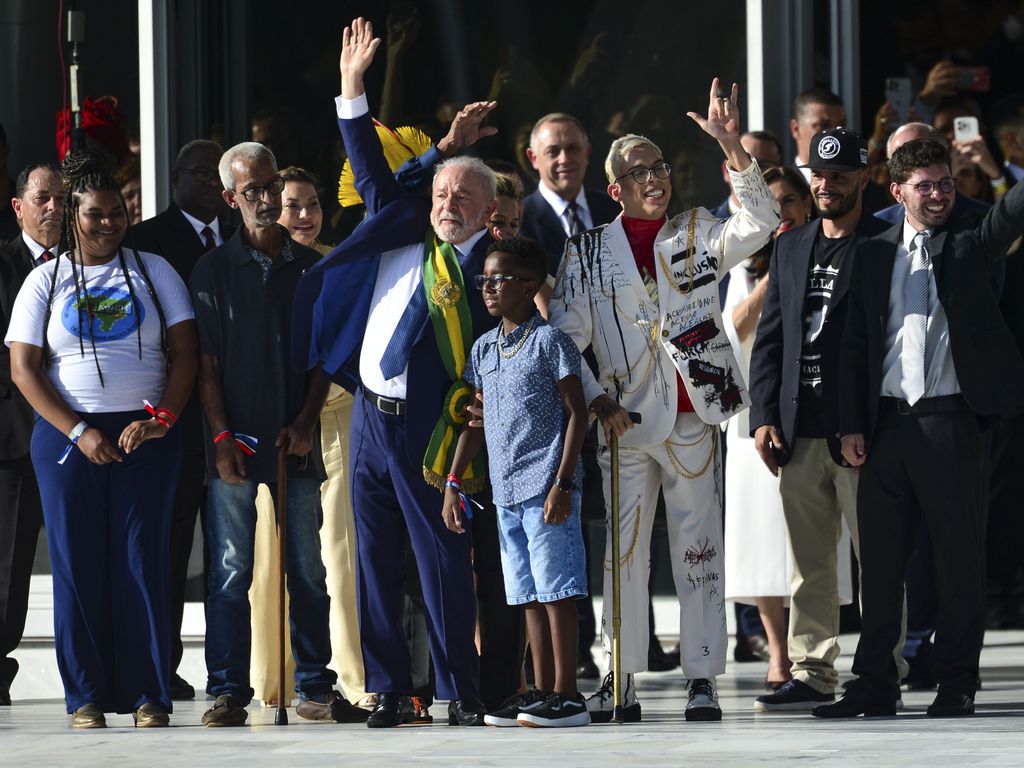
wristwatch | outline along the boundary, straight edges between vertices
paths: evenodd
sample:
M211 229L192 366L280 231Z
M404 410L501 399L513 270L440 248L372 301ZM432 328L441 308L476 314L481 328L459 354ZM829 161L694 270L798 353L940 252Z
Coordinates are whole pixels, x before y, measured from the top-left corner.
M572 478L568 478L558 477L556 480L556 486L559 491L568 493L574 490L576 486Z

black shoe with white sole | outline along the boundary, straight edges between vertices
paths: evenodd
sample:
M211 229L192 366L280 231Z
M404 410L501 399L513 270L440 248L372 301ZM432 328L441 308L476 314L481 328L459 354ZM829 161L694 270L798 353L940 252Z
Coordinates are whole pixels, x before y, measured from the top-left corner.
M591 721L595 723L606 723L611 722L614 712L614 680L613 673L609 672L605 677L600 688L596 692L586 699L586 705L591 717ZM641 706L637 699L634 683L634 677L632 673L624 675L622 695L622 716L623 722L641 722Z
M519 725L527 727L571 727L587 725L591 723L591 717L585 700L581 694L567 695L556 692L552 694L539 706L520 712L517 718Z
M699 678L690 680L688 702L684 713L686 721L720 721L723 716L719 704L714 679Z
M484 720L485 725L500 727L518 727L519 723L517 719L520 713L529 711L542 705L549 695L535 688L531 688L524 693L515 695L509 699L498 709L485 715Z

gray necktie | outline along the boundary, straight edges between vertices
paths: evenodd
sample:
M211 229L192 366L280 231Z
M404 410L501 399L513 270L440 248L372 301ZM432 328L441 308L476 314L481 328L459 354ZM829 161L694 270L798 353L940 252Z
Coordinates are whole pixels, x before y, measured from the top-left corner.
M924 395L927 372L926 360L927 338L927 326L929 313L930 259L927 248L928 232L921 232L914 237L910 268L904 286L904 314L901 361L902 370L901 389L907 402L912 406Z
M575 200L569 202L566 210L566 214L570 229L569 236L574 236L586 230L586 228L579 213L579 207Z

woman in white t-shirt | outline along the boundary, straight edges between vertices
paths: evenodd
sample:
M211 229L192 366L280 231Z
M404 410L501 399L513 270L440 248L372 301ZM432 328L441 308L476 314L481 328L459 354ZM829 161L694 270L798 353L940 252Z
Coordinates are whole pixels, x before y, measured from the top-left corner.
M195 382L198 343L188 291L171 266L160 257L121 246L128 223L120 187L94 153L75 153L62 167L66 191L60 255L29 274L15 301L6 341L10 348L13 379L38 415L31 443L31 454L40 489L53 575L56 653L73 726L82 728L105 727L104 712L132 713L137 727L168 725L171 704L167 689L170 660L169 526L182 443L172 427Z

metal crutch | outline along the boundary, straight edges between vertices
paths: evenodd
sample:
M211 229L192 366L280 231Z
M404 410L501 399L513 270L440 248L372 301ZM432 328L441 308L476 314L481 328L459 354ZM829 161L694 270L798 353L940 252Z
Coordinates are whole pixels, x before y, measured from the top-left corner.
M287 442L278 449L277 497L275 507L276 528L278 544L278 679L277 710L275 716L275 726L288 725L286 693L286 659L285 655L286 623L285 606L286 584L286 537L287 477Z

